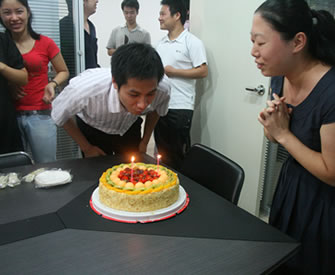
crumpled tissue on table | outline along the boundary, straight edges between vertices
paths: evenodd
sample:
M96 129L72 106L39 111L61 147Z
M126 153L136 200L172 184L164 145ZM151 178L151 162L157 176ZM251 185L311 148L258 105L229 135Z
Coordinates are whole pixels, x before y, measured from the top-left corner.
M0 175L0 189L2 189L8 186L10 187L14 187L20 184L21 184L21 178L19 174L17 173L11 172L13 173L1 174Z
M71 182L73 177L70 173L70 171L59 169L54 169L40 168L28 174L23 177L18 173L13 172L5 174L0 174L0 190L8 186L10 187L14 187L24 182L30 183L34 182L36 188L46 188L54 186L61 185Z

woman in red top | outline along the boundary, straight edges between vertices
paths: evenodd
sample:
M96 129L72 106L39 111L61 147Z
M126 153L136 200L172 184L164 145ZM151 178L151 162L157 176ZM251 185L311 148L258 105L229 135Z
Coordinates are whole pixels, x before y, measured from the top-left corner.
M59 85L66 81L69 75L68 70L59 49L53 40L45 36L36 33L32 28L32 14L27 0L0 0L1 22L10 34L16 45L23 57L25 66L28 72L28 84L21 89L18 89L17 94L18 99L16 103L16 108L18 115L18 121L22 136L25 148L30 147L33 157L36 162L48 162L56 160L56 127L50 116L51 110L51 102L55 95L55 88ZM57 74L52 80L48 82L48 65L50 61Z

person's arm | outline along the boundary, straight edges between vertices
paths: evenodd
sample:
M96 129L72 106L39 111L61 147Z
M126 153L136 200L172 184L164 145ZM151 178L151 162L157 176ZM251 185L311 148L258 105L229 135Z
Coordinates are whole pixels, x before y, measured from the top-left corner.
M289 129L289 110L284 102L279 101L279 97L275 97L278 103L276 110L271 113L265 112L263 116L259 120L270 135L288 151L296 161L298 161L303 167L320 180L332 186L335 186L335 123L322 125L320 130L321 142L321 152L314 151L302 143Z
M335 142L334 144L335 136L335 123L331 123L333 124L323 125L320 130L321 140L321 153L313 150L306 146L290 132L283 133L276 138L279 143L284 146L289 153L307 170L316 177L322 181L330 185L335 187Z
M110 56L114 55L112 54L117 50L114 48L108 48L107 51L108 55Z
M109 56L112 56L114 52L115 52L117 48L116 44L116 40L117 28L113 29L107 44L106 49L107 47L107 52Z
M144 43L151 44L151 37L149 32L146 32L144 40Z
M98 147L91 144L90 144L86 138L80 130L73 119L72 118L68 120L67 120L63 126L65 130L79 146L82 152L84 153L85 157L93 157L97 156L106 155L106 153Z
M139 151L145 153L146 153L147 149L147 146L150 139L153 131L160 117L156 111L154 111L146 115L146 118L145 123L143 136L141 141L139 145Z
M16 85L21 86L26 85L28 81L28 76L27 72L25 68L19 69L15 69L9 66L2 62L0 62L0 73L10 82Z
M165 66L165 74L170 77L178 77L194 79L198 79L206 77L208 74L208 67L206 63L203 64L197 67L190 69L177 69L169 65L167 66Z
M59 52L55 57L51 59L51 62L56 72L56 76L53 79L53 80L48 83L45 88L45 93L43 99L43 100L46 104L50 104L54 98L55 96L55 88L59 85L63 84L68 78L69 76L69 72L65 62L61 53Z

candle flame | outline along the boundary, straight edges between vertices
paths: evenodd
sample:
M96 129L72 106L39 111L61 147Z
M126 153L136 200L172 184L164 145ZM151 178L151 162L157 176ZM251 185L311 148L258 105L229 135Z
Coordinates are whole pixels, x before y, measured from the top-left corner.
M134 162L135 158L133 155L131 158L131 162Z
M157 154L157 173L159 170L159 163L161 156L160 154Z

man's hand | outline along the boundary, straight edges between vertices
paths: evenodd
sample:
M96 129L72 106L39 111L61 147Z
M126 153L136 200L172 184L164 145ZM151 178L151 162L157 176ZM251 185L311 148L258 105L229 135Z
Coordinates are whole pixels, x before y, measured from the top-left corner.
M9 85L10 91L14 100L18 100L24 97L26 94L23 89L23 87L18 86L14 84L10 83Z
M172 77L174 76L175 68L169 65L168 65L163 69L165 69L165 73L168 77Z
M139 145L139 152L142 153L146 153L147 151L147 146L148 144L142 140L141 141Z
M82 150L84 154L85 158L92 157L102 156L106 155L106 153L98 147L93 145L88 146L90 147L85 148L85 150Z

